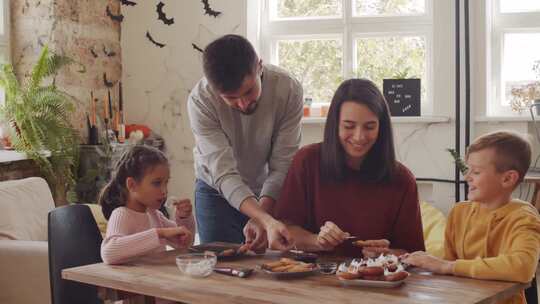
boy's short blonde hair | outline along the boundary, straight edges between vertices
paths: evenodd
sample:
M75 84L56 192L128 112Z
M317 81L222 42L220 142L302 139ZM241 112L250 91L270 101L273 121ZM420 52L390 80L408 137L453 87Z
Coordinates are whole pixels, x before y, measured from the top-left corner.
M484 135L476 139L468 148L466 154L467 159L470 153L471 153L490 148L495 150L495 162L494 164L497 172L504 172L510 170L516 170L519 174L519 178L516 185L523 181L525 175L529 168L531 160L531 147L529 142L524 138L516 133L507 131L499 131Z

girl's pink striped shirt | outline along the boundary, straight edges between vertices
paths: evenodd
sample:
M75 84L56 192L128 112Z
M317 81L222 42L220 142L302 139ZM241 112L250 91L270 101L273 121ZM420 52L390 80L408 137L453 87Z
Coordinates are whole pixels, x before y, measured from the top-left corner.
M193 215L187 218L180 218L176 217L176 222L166 218L161 211L154 209L148 209L144 213L135 211L125 207L118 207L112 213L108 222L106 235L101 246L101 256L105 264L119 264L124 263L133 258L151 253L165 251L167 244L173 247L177 247L180 245L175 243L170 243L165 240L158 237L157 228L184 226L194 234L195 232L195 224Z

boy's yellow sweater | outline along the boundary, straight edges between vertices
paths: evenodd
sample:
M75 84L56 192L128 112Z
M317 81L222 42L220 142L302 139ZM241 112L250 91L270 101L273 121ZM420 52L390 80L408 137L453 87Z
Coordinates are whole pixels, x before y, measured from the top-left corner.
M458 203L451 211L449 215L445 233L445 259L456 261L454 268L454 275L483 279L523 282L530 282L535 274L540 252L540 218L536 209L528 203L518 200L512 201L494 210L487 210L475 202L466 202ZM526 303L523 291L499 303Z

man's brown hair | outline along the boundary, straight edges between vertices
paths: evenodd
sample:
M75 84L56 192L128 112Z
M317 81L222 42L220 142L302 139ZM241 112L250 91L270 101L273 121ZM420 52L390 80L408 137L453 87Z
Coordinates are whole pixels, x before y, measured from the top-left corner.
M245 77L251 75L256 75L256 70L259 60L254 48L248 40L242 36L229 34L221 37L210 43L205 49L203 55L203 68L204 74L212 87L220 93L228 93L236 91L241 87Z
M523 181L525 175L530 166L531 158L531 147L529 142L524 138L516 133L507 131L496 131L498 132L489 133L478 138L467 148L466 159L471 153L486 149L494 149L496 155L494 164L497 172L504 172L510 170L516 170L519 175L518 184Z

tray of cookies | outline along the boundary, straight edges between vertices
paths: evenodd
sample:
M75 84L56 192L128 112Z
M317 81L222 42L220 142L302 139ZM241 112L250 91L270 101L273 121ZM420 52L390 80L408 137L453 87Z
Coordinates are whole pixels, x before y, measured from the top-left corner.
M272 262L264 263L258 267L262 272L277 279L285 279L305 277L311 275L318 273L318 266L313 263L306 263L301 261L297 261L289 258L281 258L280 260Z

